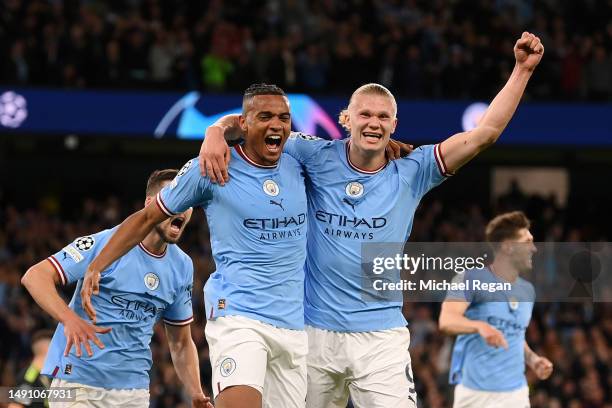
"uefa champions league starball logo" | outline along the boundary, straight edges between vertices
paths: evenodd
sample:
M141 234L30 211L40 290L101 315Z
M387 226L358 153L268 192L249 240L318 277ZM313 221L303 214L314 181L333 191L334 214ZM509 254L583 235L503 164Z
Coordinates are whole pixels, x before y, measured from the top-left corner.
M18 128L28 116L26 99L23 96L12 91L8 91L0 95L0 124L5 127L12 128Z
M94 245L95 241L94 237L90 236L83 236L85 237L80 237L76 240L75 241L75 245L78 250L83 251L87 251L91 249Z

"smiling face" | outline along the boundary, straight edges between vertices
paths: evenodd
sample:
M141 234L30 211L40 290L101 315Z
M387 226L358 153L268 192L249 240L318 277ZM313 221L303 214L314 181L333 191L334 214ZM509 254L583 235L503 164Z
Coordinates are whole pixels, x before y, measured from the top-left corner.
M364 92L354 94L348 109L348 119L346 126L351 135L351 141L360 151L375 152L384 152L391 135L395 130L397 124L396 109L392 99L387 95Z
M291 131L291 118L288 98L281 95L256 95L244 104L243 113L240 117L240 125L245 134L244 150L250 158L259 164L266 165L273 165L277 163L281 155L283 147Z

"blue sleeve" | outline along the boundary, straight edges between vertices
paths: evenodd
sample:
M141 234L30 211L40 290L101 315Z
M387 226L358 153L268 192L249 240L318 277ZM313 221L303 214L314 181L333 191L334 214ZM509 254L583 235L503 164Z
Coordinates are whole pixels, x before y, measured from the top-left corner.
M302 166L306 166L310 163L312 158L326 145L330 143L330 141L300 132L291 132L291 134L284 146L283 152L295 158Z
M166 215L171 216L183 212L192 207L204 206L212 197L212 189L210 181L207 177L202 177L199 172L199 160L195 158L188 161L180 170L174 180L163 188L158 194L156 200L158 206Z
M114 230L106 230L96 234L87 236L80 237L75 240L56 253L46 258L52 265L58 274L63 285L77 281L83 277L89 264L101 250L112 235Z
M400 170L400 176L406 182L411 184L417 196L421 197L433 188L442 183L445 179L451 175L447 170L446 166L440 152L440 144L428 145L421 146L416 149L406 157L398 160L398 166Z
M470 303L474 301L474 292L470 290L452 289L448 290L444 301L464 301ZM452 283L459 285L460 284L465 284L470 279L467 275L471 272L467 271L462 274L458 274L453 278Z
M193 282L193 264L190 258L185 263L185 270L179 275L185 277L183 283L179 286L178 291L173 303L164 311L163 318L164 322L169 325L180 326L190 324L193 320L192 296Z

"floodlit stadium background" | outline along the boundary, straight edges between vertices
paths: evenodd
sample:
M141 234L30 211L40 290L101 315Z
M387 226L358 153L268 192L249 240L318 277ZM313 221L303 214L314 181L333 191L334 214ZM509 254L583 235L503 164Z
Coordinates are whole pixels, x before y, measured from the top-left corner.
M612 233L612 191L609 187L612 161L612 5L609 1L513 0L482 1L354 0L230 1L33 1L5 0L0 5L0 385L13 385L30 358L30 336L36 329L56 326L20 287L19 279L27 268L79 236L113 226L142 205L146 178L153 169L179 166L198 153L199 141L191 139L216 115L240 107L240 93L254 81L274 82L298 97L292 107L301 111L293 125L331 138L342 134L331 122L357 85L380 81L399 98L399 128L396 138L416 144L437 142L462 129L462 117L472 102L489 102L508 76L513 64L512 46L523 30L534 31L546 46L545 56L531 81L516 119L497 144L425 197L416 215L411 241L479 241L488 218L504 210L523 209L531 219L536 241L610 241ZM547 381L537 382L528 370L533 407L599 408L612 406L612 306L608 303L537 304L527 335L529 346L555 363L554 375ZM437 331L438 304L409 304L404 308L412 333L411 353L421 407L450 407L452 389L446 383L452 340ZM191 329L200 354L202 381L210 391L210 365L203 330L202 285L214 269L205 220L201 211L194 218L181 245L195 260L194 308L197 318ZM153 340L152 399L153 407L178 407L185 400L170 359L161 324Z

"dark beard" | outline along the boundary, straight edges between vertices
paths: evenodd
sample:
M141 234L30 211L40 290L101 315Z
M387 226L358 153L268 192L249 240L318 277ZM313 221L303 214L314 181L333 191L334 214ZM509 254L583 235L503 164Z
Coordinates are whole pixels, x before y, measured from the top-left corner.
M179 239L173 239L168 236L167 235L163 229L158 225L155 226L155 231L157 232L164 242L171 244L176 244L180 238L180 234L179 236Z

